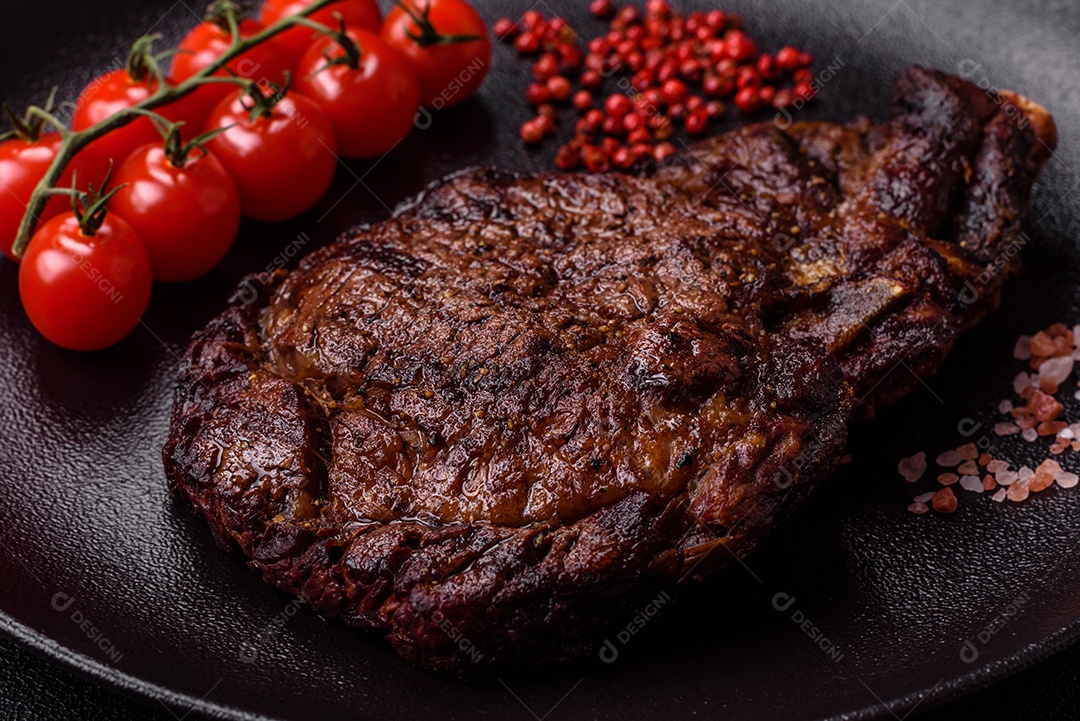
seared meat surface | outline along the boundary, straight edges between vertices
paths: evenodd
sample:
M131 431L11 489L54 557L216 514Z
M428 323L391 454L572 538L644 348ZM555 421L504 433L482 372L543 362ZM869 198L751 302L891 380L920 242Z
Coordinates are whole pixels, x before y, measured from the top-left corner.
M227 546L238 547L267 580L323 613L384 632L403 656L423 665L459 673L571 659L595 651L605 637L663 591L673 592L743 556L833 469L843 451L849 422L901 397L942 362L957 334L996 304L1004 278L1015 269L1031 186L1054 141L1052 121L1041 108L1015 95L993 98L959 79L913 67L901 77L890 123L759 125L701 143L645 177L468 170L435 184L396 216L305 258L297 270L250 278L229 308L193 339L183 363L164 460L169 478Z

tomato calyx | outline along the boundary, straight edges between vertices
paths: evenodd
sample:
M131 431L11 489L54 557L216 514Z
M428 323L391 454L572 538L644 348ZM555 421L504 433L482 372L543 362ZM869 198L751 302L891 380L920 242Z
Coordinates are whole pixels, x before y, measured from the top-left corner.
M205 21L215 25L228 32L232 38L239 37L239 27L245 16L243 8L231 0L216 0L208 6L204 17Z
M422 48L438 45L459 44L483 40L483 36L477 35L462 35L442 34L435 27L430 18L431 8L430 2L427 2L422 10L416 11L405 0L394 0L394 5L403 11L415 24L419 32L406 31L407 35Z
M195 150L200 150L205 156L207 152L205 145L214 138L235 126L232 125L208 131L198 135L185 143L182 139L180 132L180 124L173 124L165 138L164 151L167 158L171 164L177 168L184 168L191 153Z
M260 83L250 82L241 96L240 101L245 110L249 112L249 122L254 123L260 118L270 118L273 114L273 110L285 97L291 84L291 75L290 71L285 71L285 78L283 84L279 85L271 81L264 81L265 89L260 87ZM234 126L229 126L210 131L216 135Z
M81 234L86 237L93 237L102 226L108 214L107 202L128 184L122 184L104 193L111 179L113 169L111 165L99 190L93 183L88 183L87 191L79 191L74 187L69 190L54 189L54 194L70 194L72 211L78 222ZM73 176L73 187L76 180Z
M1 106L11 125L12 129L0 135L0 141L16 138L28 144L34 144L40 139L47 124L53 124L58 130L65 131L66 127L51 115L55 107L55 96L58 88L53 87L43 107L30 106L23 117L19 117L6 102Z
M337 66L345 66L353 70L359 69L363 51L358 42L347 34L344 16L339 13L334 13L335 19L338 23L338 29L332 29L319 23L305 19L301 19L300 23L315 28L334 41L343 51L343 55L331 56L329 48L322 54L327 63L319 68L306 79L308 79L330 68Z
M163 76L159 64L160 56L153 54L153 43L164 37L159 33L141 36L133 43L126 61L126 71L130 81L134 84L145 83L152 81L160 83Z
M166 157L175 168L184 168L191 153L195 150L199 150L206 154L205 145L214 138L235 126L233 125L204 132L184 143L181 131L184 121L174 122L156 112L137 109L132 109L139 114L148 117L161 135L164 142L163 149Z

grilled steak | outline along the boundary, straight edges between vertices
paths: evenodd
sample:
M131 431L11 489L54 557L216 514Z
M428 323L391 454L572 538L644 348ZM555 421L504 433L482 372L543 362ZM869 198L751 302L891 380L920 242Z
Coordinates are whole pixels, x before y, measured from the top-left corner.
M467 170L433 185L397 215L305 258L295 271L251 277L226 311L195 336L183 362L164 458L168 476L226 546L238 547L265 579L324 614L385 633L402 656L426 666L461 673L571 659L595 651L602 639L662 591L674 592L751 552L764 531L783 519L838 463L849 422L899 398L940 364L958 334L996 304L1003 279L1014 269L1031 186L1054 141L1053 123L1043 109L1015 95L990 96L962 80L914 67L901 76L890 123L759 125L703 142L645 177Z

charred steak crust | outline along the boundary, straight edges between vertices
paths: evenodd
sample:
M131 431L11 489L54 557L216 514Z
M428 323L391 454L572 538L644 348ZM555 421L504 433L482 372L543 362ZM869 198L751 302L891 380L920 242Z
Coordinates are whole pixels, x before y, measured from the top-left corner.
M297 270L249 278L228 309L194 337L182 364L164 459L167 475L225 546L237 547L268 581L322 613L385 632L401 655L425 666L462 673L580 658L661 592L671 593L744 555L837 465L853 413L867 415L911 389L911 377L892 379L888 371L902 361L918 374L933 372L959 332L995 304L1004 275L996 256L1020 236L1031 184L1042 161L1035 131L1005 119L1003 108L963 81L914 67L902 76L890 124L755 126L702 143L645 179L619 175L517 174L474 168L438 182L395 217L304 258ZM973 301L962 293L978 282Z

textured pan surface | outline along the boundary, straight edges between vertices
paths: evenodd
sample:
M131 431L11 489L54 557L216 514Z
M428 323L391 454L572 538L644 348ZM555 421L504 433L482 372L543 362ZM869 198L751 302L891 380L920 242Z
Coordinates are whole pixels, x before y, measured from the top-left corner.
M1057 117L1063 138L1035 192L1033 241L1025 259L1028 272L1007 291L1002 309L961 341L940 373L906 401L853 433L858 455L755 555L748 570L735 565L676 612L620 643L618 662L503 679L541 717L567 695L550 718L647 717L694 712L740 718L890 717L875 695L899 713L935 687L928 704L980 686L1074 638L1080 610L1080 570L1073 561L1080 496L1057 492L1015 509L971 502L955 518L914 518L904 510L912 491L895 476L896 458L923 449L933 452L957 445L963 418L989 422L1017 369L1008 357L1015 336L1060 320L1076 321L1075 241L1080 235L1075 194L1080 102L1073 81L1078 19L1066 4L1002 6L996 3L791 3L775 3L767 13L737 2L770 48L794 38L817 54L821 69L841 58L821 105L804 116L844 120L864 111L881 120L897 73L912 62L957 71L963 60L973 79L1017 90L1044 103ZM465 684L417 671L398 659L385 643L298 610L235 559L220 555L207 530L164 490L160 460L178 357L191 333L216 315L243 274L296 258L334 239L338 229L386 214L385 209L448 172L476 163L540 171L548 160L522 150L514 135L525 111L517 101L528 69L505 61L497 70L479 103L438 118L391 162L344 171L335 192L310 218L282 228L251 227L221 271L191 287L160 290L145 330L124 347L95 358L69 356L40 344L17 309L13 267L0 266L5 403L0 420L8 461L0 476L4 584L0 596L6 629L53 656L132 690L161 697L181 715L191 703L220 715L308 719L316 706L326 718L530 716L502 683ZM134 33L154 25L174 38L195 20L182 4L106 2L92 8L45 1L4 10L2 89L18 103L42 96L58 80L69 97L96 72L113 65ZM808 638L790 616L798 608L843 655L835 661ZM982 642L977 637L1023 590L1025 611ZM76 609L117 651L111 656L71 618ZM787 614L775 611L771 599L781 591L797 598ZM979 659L965 664L958 652L967 638L978 644ZM45 42L44 20L65 42ZM1020 461L1023 444L1008 451Z

